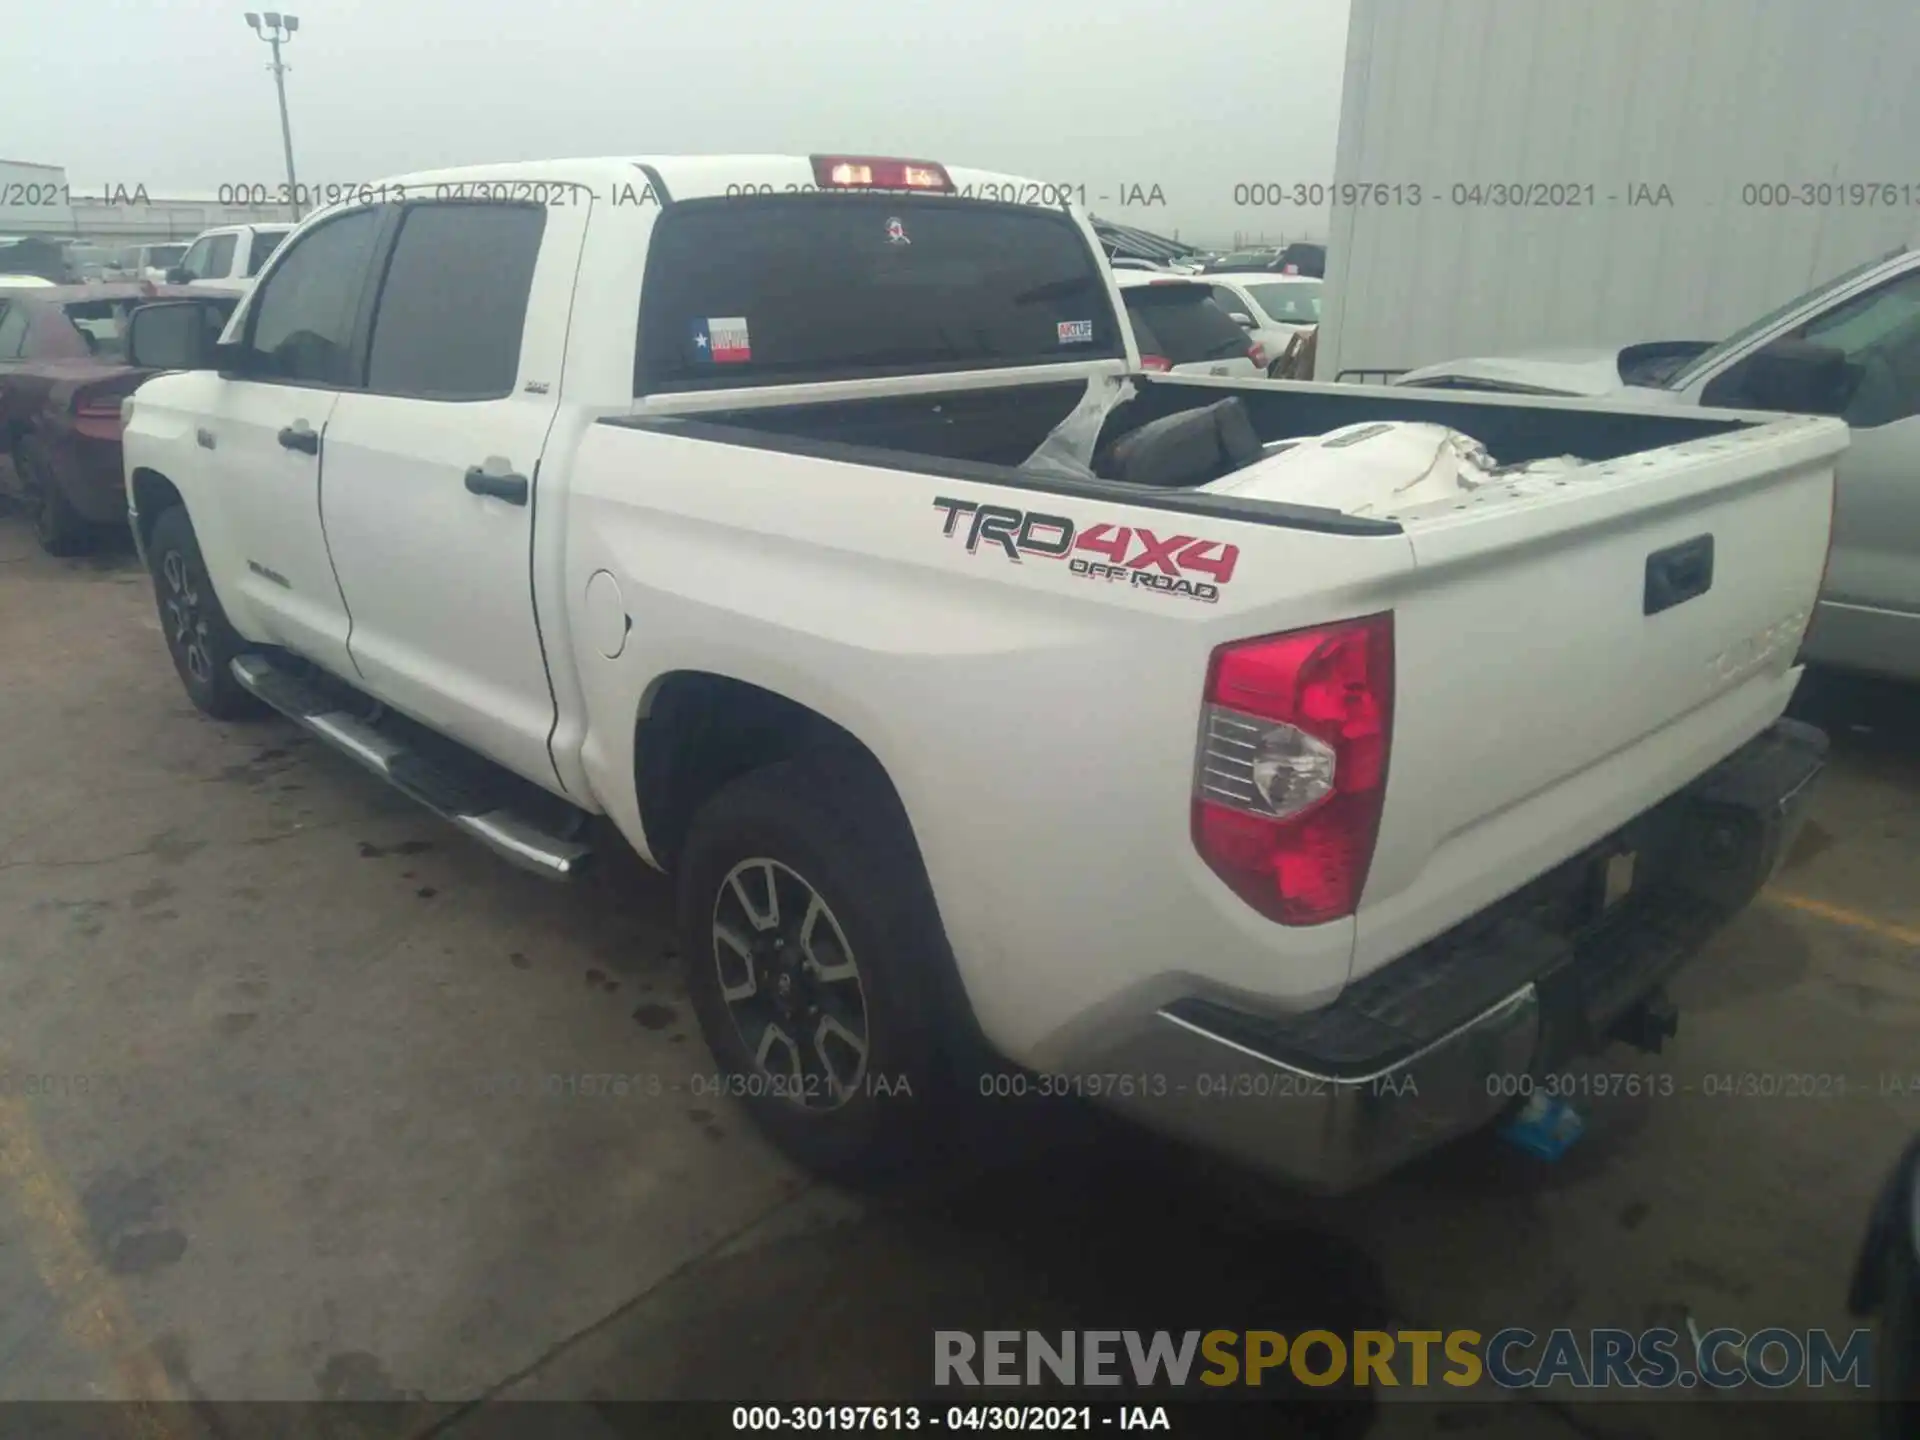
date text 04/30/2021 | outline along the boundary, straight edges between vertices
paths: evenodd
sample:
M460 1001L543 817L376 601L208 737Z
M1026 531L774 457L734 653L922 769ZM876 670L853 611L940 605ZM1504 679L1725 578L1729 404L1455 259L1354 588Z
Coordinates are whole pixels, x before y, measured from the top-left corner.
M988 1431L1078 1432L1119 1431L1171 1431L1174 1427L1166 1405L1002 1405L947 1406L893 1405L761 1405L733 1407L730 1418L733 1431L837 1433L841 1432Z

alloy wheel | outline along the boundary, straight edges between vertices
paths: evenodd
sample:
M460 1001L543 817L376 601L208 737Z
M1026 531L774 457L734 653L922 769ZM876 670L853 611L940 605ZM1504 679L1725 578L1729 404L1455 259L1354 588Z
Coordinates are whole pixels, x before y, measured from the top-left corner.
M809 1111L824 1112L840 1108L859 1093L866 1079L869 1042L867 1004L860 971L844 931L823 897L799 873L773 858L755 857L737 863L718 886L711 918L712 950L720 992L736 1031L771 1093Z
M167 618L169 643L181 657L194 680L203 686L211 683L213 678L210 632L200 581L187 557L178 549L170 549L162 556L161 571L166 588L162 603Z

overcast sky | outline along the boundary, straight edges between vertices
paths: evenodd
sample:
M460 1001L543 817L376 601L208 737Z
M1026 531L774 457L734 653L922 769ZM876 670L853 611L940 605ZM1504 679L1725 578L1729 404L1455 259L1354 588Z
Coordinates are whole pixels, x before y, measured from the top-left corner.
M1234 206L1236 183L1332 179L1348 0L896 0L680 0L551 0L510 4L471 0L293 0L302 28L285 53L296 166L303 183L361 182L428 166L602 154L847 150L919 156L1085 186L1093 209L1115 220L1218 244L1237 230L1321 234L1320 214ZM285 180L268 49L246 27L242 0L0 0L10 58L0 96L0 154L64 166L75 192L144 182L152 196ZM1159 185L1165 205L1122 207L1120 194Z

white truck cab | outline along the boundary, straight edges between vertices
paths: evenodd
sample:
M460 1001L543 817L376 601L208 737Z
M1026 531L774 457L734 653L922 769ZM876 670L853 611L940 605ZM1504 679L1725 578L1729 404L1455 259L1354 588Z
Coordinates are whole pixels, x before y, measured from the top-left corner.
M195 299L142 306L128 327L133 361L160 369L124 406L129 519L152 576L165 644L189 697L221 719L275 710L519 866L563 880L590 864L602 828L676 881L689 993L715 1058L773 1139L823 1172L872 1168L939 1137L924 1100L941 1077L988 1096L1073 1092L1317 1190L1347 1190L1505 1112L1518 1080L1618 1038L1654 1049L1671 1030L1664 980L1773 873L1824 759L1824 735L1781 719L1825 558L1839 421L1150 372L1084 211L966 196L1051 190L926 160L737 154L520 163L404 176L305 219L219 333Z
M165 273L167 282L234 294L246 292L272 253L293 229L291 224L245 224L208 229L195 237L182 257Z

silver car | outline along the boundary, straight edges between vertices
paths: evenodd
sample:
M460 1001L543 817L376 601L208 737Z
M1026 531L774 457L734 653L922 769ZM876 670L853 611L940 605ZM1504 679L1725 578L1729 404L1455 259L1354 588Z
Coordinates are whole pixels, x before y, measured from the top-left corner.
M1836 512L1828 574L1803 656L1814 663L1920 681L1920 252L1903 250L1853 269L1717 343L1680 342L1451 361L1409 371L1394 384L1562 395L1628 394L1637 399L1723 408L1824 413L1848 420L1853 438L1837 472Z

